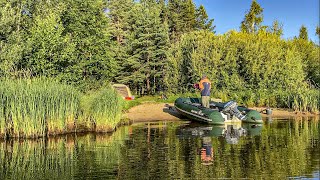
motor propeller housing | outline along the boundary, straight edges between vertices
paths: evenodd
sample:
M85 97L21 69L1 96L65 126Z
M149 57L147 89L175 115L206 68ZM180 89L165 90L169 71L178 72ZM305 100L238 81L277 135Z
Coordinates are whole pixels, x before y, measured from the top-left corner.
M236 117L240 120L245 120L246 118L246 116L241 113L237 108L238 107L237 103L233 101L231 101L227 102L224 106L224 107L222 111L226 114L229 113L230 115L234 115Z

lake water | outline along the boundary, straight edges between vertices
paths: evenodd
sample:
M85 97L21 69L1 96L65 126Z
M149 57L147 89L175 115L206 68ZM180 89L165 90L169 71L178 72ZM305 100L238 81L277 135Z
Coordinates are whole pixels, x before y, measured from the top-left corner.
M140 179L231 179L319 179L320 169L320 134L319 120L310 119L288 119L266 120L262 126L249 124L242 124L219 126L211 126L186 122L157 122L136 124L119 128L113 134L84 134L70 135L47 139L15 141L0 142L0 179Z

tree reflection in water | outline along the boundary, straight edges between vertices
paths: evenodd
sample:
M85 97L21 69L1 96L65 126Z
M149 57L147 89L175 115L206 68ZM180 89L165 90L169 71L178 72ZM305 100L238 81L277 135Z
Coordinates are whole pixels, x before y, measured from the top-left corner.
M320 124L318 120L312 119L285 119L281 120L277 119L270 123L266 122L263 126L248 124L225 126L210 126L202 124L188 124L161 122L130 126L118 128L116 132L111 135L103 134L71 135L48 139L16 141L6 141L0 142L0 179L216 179L220 178L225 179L263 179L318 178L320 170L319 163L320 145Z

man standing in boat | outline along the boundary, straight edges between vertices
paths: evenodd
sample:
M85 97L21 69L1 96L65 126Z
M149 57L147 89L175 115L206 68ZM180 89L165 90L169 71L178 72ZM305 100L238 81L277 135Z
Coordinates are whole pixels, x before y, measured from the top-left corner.
M209 80L206 75L203 75L199 83L199 88L201 92L201 102L203 107L209 108L210 106L209 107L210 98L211 82Z

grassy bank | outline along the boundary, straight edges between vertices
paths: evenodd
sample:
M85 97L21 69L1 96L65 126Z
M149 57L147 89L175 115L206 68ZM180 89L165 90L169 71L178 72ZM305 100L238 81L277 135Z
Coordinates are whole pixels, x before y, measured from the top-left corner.
M53 135L79 131L101 131L113 129L120 120L122 107L122 100L110 86L88 95L84 95L71 86L60 83L52 79L42 78L36 78L34 79L1 79L0 96L0 138L6 138L10 137L27 138L44 137L49 135Z
M200 97L199 92L179 94L168 94L166 100L161 96L147 96L139 97L132 101L124 101L111 86L107 85L100 89L84 94L72 86L61 83L53 79L43 78L36 78L32 79L1 79L0 96L0 138L16 137L21 138L31 138L75 132L91 131L100 132L112 131L119 124L123 110L127 110L134 106L147 102L172 103L179 97ZM275 108L287 108L295 111L319 113L320 101L320 93L316 90L305 89L303 90L287 91L281 90L272 92L248 90L240 91L212 91L212 97L221 99L225 101L233 100L237 101L239 105L244 105L250 107L263 107L267 106Z
M69 126L71 129L78 111L80 96L79 92L70 86L61 84L51 79L38 78L36 79L17 79L19 80L5 79L1 79L0 96L0 136L5 137L34 137L45 136L48 134L57 134L66 132Z

